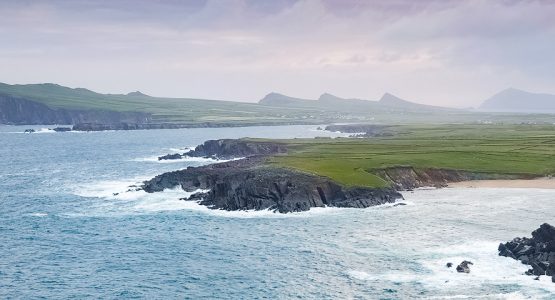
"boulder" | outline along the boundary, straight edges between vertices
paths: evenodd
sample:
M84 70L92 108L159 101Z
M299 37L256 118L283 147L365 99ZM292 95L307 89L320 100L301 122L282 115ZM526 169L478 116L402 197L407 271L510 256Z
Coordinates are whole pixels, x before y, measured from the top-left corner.
M473 263L469 261L465 260L459 264L456 269L458 273L470 273L470 270L469 265L473 265Z

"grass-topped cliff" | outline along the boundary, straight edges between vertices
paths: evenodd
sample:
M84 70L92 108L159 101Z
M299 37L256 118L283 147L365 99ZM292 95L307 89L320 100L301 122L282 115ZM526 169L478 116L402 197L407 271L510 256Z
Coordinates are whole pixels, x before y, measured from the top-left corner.
M499 175L516 174L523 177L555 174L555 126L541 126L521 125L509 126L477 125L444 125L442 126L398 126L390 128L396 135L389 137L362 139L343 138L335 139L311 139L275 140L288 146L288 154L272 156L267 162L272 165L281 166L328 177L346 186L382 187L390 185L383 170L394 167L411 167L417 172L429 169L445 169L489 174L492 179Z
M314 207L330 206L363 208L397 201L403 197L398 191L425 186L443 186L448 183L468 180L532 178L555 174L555 126L480 126L474 125L406 126L366 127L374 130L372 138L302 139L279 140L257 139L223 139L206 141L189 152L164 156L159 159L180 159L185 156L229 159L238 158L242 159L164 173L144 182L141 188L150 193L178 187L195 194L190 198L213 209L236 210L272 210L282 212L304 211ZM376 137L376 130L387 130L391 135ZM364 127L359 125L346 125L351 129Z

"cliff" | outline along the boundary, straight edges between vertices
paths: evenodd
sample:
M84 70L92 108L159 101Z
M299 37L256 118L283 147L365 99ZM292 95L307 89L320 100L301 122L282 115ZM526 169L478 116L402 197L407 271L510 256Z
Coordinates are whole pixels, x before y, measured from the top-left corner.
M219 159L227 159L242 158L257 155L270 155L288 152L285 144L271 142L253 141L245 139L221 139L219 140L209 140L198 146L194 149L188 152L180 154L179 153L169 154L158 157L158 160L167 160L180 159L186 156L191 157L201 157Z
M5 95L0 94L0 124L39 124L43 125L58 124L98 123L107 124L126 122L133 123L146 123L150 121L151 117L149 114L136 112L119 112L103 110L84 110L54 109L44 104L22 98Z
M416 168L408 166L397 166L388 168L368 170L368 172L375 174L389 182L391 185L400 190L408 190L420 187L443 187L452 182L456 182L474 180L511 179L531 179L537 177L532 175L518 174L500 174L480 172L473 172L461 170L442 169L434 168Z
M288 150L288 143L251 140L247 139L224 139L220 140L210 140L184 154L171 154L158 159L177 159L186 156L206 157L222 159L244 158L239 160L165 173L145 182L141 189L149 193L163 191L164 189L178 187L190 192L201 189L209 192L195 195L190 199L212 208L228 210L258 210L269 209L281 212L306 211L313 207L331 206L336 207L355 207L362 208L392 202L403 197L398 191L430 186L441 187L451 182L486 179L501 179L532 178L534 175L516 174L497 174L433 168L416 168L409 166L399 166L366 170L366 172L377 176L389 183L382 188L366 186L354 187L341 184L330 177L320 175L316 172L306 172L292 167L284 167L274 162L270 163L267 158L279 154L286 154Z
M283 213L291 212L306 211L313 207L349 207L362 208L387 203L391 203L403 196L393 189L353 188L346 188L327 178L294 170L263 165L264 158L260 156L255 156L245 159L200 167L165 173L145 182L142 188L147 192L152 193L179 186L186 191L192 192L201 188L209 192L193 195L190 200L197 200L202 204L214 209L233 210L264 210L268 209Z

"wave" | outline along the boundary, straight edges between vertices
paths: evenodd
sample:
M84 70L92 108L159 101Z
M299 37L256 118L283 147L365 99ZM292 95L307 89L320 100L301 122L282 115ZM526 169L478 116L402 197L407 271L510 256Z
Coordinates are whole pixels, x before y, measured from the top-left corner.
M35 213L31 213L27 214L28 216L37 217L44 217L48 216L48 213L37 212Z
M43 134L44 133L55 133L57 132L49 128L41 128L37 130L33 133Z
M519 293L499 294L499 299L509 299L519 298L520 293L524 292L526 297L541 297L555 293L555 286L552 282L550 276L541 276L539 280L534 280L533 276L524 275L525 271L530 268L516 260L499 256L497 250L499 242L495 241L471 241L465 243L423 250L422 254L427 258L417 261L424 269L419 272L400 272L368 273L362 270L348 270L347 275L354 279L362 281L376 281L385 280L396 283L413 282L420 284L431 290L439 290L449 294L455 290L465 289L470 290L474 287L478 288L482 285L487 283L498 285L503 284L511 286L522 287ZM456 272L456 267L463 259L473 262L470 273L466 274ZM474 298L477 296L457 295L462 299L467 297ZM447 269L446 265L449 262L453 263L453 267ZM493 296L489 294L486 298Z
M92 216L142 214L155 213L167 211L189 210L219 217L238 218L278 218L301 217L303 218L317 216L338 214L358 210L354 208L314 207L308 211L283 214L272 210L252 210L232 211L212 209L195 201L181 200L189 198L192 194L200 192L208 192L205 190L198 190L191 192L185 191L179 187L172 189L167 189L161 192L152 193L148 193L142 190L137 190L144 180L148 180L150 177L137 177L126 180L114 181L100 181L88 184L77 185L70 188L71 193L81 197L101 199L103 201L93 204L95 207L86 207L87 211L83 213L70 214L76 216Z

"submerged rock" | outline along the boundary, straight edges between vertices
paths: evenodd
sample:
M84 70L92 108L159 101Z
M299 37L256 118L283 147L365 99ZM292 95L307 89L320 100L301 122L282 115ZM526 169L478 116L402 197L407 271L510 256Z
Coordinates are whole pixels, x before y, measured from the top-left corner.
M33 133L36 131L33 129L27 129L23 132L26 133Z
M459 264L456 269L458 273L470 273L470 270L469 265L473 265L473 263L469 261L465 260Z
M524 273L527 275L533 275L538 276L542 275L555 276L555 227L544 222L539 228L532 232L532 238L518 237L506 243L501 243L498 248L499 254L501 256L509 257L520 261L524 264L532 266L529 270ZM551 280L555 282L555 277Z

